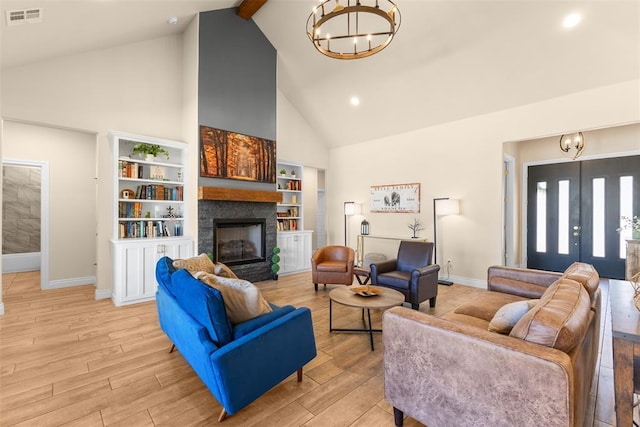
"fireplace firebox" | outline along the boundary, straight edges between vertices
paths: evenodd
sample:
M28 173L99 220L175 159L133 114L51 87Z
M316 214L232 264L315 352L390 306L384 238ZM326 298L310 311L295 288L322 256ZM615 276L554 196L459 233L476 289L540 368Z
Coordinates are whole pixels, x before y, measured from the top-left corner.
M229 265L237 265L261 262L265 261L265 257L266 219L262 218L239 219L235 218L213 219L213 241L214 245L213 249L214 259L219 262Z

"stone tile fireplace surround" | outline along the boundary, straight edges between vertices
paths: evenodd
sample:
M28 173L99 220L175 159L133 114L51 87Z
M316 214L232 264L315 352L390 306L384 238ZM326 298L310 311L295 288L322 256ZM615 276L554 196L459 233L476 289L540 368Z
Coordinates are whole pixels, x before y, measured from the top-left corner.
M258 262L238 265L231 265L230 267L238 277L253 282L272 279L269 259L273 249L277 244L276 205L282 194L275 192L264 192L217 189L213 187L201 187L199 192L198 211L198 253L205 253L214 252L214 238L213 233L214 219L265 219L266 224L265 243L265 250L266 260Z

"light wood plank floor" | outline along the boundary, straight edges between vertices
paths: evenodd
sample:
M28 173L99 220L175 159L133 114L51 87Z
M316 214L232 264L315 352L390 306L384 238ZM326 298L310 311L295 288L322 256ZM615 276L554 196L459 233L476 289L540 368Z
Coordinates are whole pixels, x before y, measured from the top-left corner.
M190 368L178 352L168 353L170 342L159 327L154 302L116 308L110 300L95 301L93 286L40 291L38 271L3 275L3 296L5 315L0 317L0 426L99 426L214 425L221 408ZM393 426L393 410L383 397L382 346L380 334L375 337L376 350L371 353L367 334L328 333L328 289L314 293L309 272L282 277L278 280L258 283L266 298L274 303L308 307L312 310L318 355L305 369L303 382L297 383L294 374L248 407L223 422L224 426ZM588 415L588 426L605 427L614 425L611 342L609 312L603 318L603 346ZM432 310L424 303L420 310L439 316L477 294L481 290L460 285L440 286L437 307ZM360 327L360 311L334 304L334 327ZM608 307L607 284L605 280L603 307ZM405 426L420 426L414 419L406 418ZM372 313L374 325L380 325L381 315Z

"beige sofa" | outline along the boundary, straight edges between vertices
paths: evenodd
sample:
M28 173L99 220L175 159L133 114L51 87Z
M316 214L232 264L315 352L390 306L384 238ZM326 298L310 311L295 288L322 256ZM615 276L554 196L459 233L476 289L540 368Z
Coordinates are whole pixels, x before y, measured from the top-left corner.
M459 307L440 318L403 307L396 307L386 311L383 318L385 398L393 405L396 425L402 425L403 416L407 415L431 427L450 426L583 426L591 384L597 362L600 330L600 294L598 273L588 264L574 263L563 274L543 271L491 266L488 272L488 289L472 302ZM510 309L524 304L531 308L520 318L509 319L515 324L509 333L490 332L489 327L504 320ZM508 303L524 302L500 309Z

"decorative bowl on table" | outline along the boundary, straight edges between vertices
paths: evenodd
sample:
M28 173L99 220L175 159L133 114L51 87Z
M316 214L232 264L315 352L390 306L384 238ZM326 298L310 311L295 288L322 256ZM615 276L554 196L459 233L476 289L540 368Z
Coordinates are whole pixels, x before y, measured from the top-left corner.
M349 289L357 295L365 297L377 296L383 293L383 290L380 288L375 288L368 285L363 285L365 286L350 286Z

